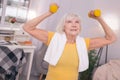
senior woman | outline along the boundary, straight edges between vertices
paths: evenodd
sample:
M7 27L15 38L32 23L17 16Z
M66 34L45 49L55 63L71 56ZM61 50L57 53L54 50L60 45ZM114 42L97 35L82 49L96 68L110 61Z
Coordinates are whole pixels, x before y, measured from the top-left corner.
M81 23L80 18L78 15L71 13L67 15L64 16L60 22L57 28L57 32L52 32L40 29L38 29L35 27L45 19L53 14L53 12L49 11L42 15L35 18L27 22L23 25L24 30L33 36L47 45L48 45L48 48L44 59L49 63L49 67L48 72L46 78L46 80L77 80L78 78L78 72L80 72L86 70L88 67L88 63L89 65L88 59L87 50L91 50L97 48L113 43L116 39L116 37L114 33L111 29L104 21L101 16L97 17L94 16L93 11L90 11L90 17L96 20L101 24L103 29L105 33L105 36L103 37L89 38L85 38L78 36L81 30Z

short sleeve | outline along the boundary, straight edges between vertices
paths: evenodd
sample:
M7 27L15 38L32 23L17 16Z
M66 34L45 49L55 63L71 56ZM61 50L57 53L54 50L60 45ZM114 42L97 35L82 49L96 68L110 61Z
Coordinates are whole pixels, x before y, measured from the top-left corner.
M90 43L90 38L85 38L86 46L88 50Z
M51 40L54 35L54 32L48 32L48 39L47 43L44 43L48 46Z

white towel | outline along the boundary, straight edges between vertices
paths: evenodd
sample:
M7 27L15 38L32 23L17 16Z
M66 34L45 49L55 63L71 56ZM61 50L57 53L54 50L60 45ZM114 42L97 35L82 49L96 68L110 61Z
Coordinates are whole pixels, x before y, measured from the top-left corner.
M55 33L49 45L45 55L44 60L46 61L51 65L55 66L57 63L63 52L67 39L65 34ZM88 55L86 45L84 38L82 38L78 36L77 36L76 40L76 44L79 58L79 67L78 71L80 72L86 70L88 67L89 62L88 61Z

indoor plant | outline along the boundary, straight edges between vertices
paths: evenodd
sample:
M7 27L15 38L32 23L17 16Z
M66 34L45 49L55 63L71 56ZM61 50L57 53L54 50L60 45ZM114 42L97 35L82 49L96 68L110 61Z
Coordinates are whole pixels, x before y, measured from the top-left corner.
M97 51L95 50L91 50L88 52L89 58L89 68L85 71L80 73L79 80L92 80L92 74L94 70L97 59Z

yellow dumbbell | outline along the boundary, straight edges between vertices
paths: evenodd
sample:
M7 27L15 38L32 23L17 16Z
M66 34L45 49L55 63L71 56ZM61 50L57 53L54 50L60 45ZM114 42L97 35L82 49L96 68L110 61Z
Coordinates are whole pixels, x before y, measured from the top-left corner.
M95 11L94 9L94 14L97 18L98 17L101 15L101 10L97 9Z
M99 9L95 9L93 12L94 16L98 17L101 16L101 10ZM91 17L89 12L88 15L90 17Z
M57 12L58 8L59 7L55 4L51 4L53 5L50 5L50 12L54 13Z

